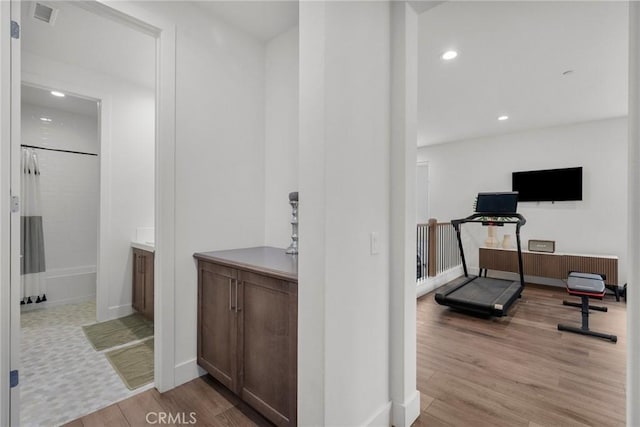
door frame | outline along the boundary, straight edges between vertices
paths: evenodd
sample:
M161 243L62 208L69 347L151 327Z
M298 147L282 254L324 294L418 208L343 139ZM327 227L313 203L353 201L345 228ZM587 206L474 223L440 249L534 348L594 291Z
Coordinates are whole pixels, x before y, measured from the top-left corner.
M8 240L10 219L10 143L10 120L11 116L9 112L11 104L10 97L11 88L10 53L11 37L0 37L0 177L0 314L0 373L0 425L9 425L9 414L10 396L9 377L6 373L10 371L10 295L10 275L9 271L10 259L10 240ZM0 34L9 34L10 28L10 2L0 2Z
M162 17L151 12L138 4L113 0L96 0L87 2L78 2L77 5L85 8L103 17L115 20L136 30L146 33L156 38L155 134L155 260L154 272L155 276L154 315L155 340L154 345L155 386L161 393L175 387L175 308L174 304L175 286L175 142L176 56L176 25Z
M19 208L10 213L10 231L9 235L10 243L10 313L11 317L10 324L10 359L10 369L19 371L20 365L20 294L21 285L20 262L21 215L22 199ZM21 139L21 37L11 39L11 104L10 115L11 130L10 149L10 190L11 196L21 197L21 149L20 145ZM18 386L10 389L10 425L20 425L20 392L21 388L18 382ZM21 3L11 0L11 19L16 22L21 23Z
M11 21L20 18L14 14L19 13L19 9L14 2L6 2L0 1L0 237L0 389L0 425L11 425L11 407L17 407L17 389L11 389L9 373L14 367L15 360L11 357L11 353L16 347L11 326L16 314L12 307L12 298L15 294L12 290L12 263L13 265L11 238L12 228L11 197L12 157L11 140L13 136L15 115L15 107L16 85L12 77L19 66L19 40L13 39L10 35ZM17 96L19 97L19 85L17 85ZM17 55L17 59L12 57Z

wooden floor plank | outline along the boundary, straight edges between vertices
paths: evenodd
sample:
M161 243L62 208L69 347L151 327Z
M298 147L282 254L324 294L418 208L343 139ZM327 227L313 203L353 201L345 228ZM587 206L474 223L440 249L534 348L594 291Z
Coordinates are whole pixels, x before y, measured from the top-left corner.
M154 392L144 392L118 403L118 406L130 425L133 426L141 426L162 421L160 417L170 412L167 408L160 404L154 397ZM165 422L161 422L163 426L176 426L176 423Z
M65 424L61 427L82 427L84 426L81 420L82 419L77 419L73 421Z
M494 427L517 427L524 426L524 420L514 423L513 420L506 421L497 416L486 411L486 407L476 407L464 399L461 399L454 395L450 395L445 398L445 400L435 399L428 409L425 413L441 421L454 426Z
M412 425L412 427L448 427L453 425L451 424L439 419L426 412L422 412L419 417Z
M157 401L167 410L172 413L184 413L189 414L193 412L198 420L198 425L210 425L214 426L223 425L216 417L227 410L232 408L240 403L239 399L218 383L207 376L196 379L186 384L162 394L154 390L153 397Z
M260 427L272 427L272 424L261 416L254 410L246 404L241 404L235 406L218 415L215 419L222 425L228 427L251 427L255 426Z
M425 411L431 404L435 399L431 396L426 394L427 393L421 393L420 396L420 405L421 411Z
M130 425L123 414L120 410L117 404L115 404L103 409L88 415L81 418L82 423L84 427L130 427Z

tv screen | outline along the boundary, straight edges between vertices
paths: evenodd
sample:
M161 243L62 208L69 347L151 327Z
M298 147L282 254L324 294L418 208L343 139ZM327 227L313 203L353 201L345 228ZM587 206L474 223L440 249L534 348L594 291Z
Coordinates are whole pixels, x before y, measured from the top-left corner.
M517 212L517 208L518 194L514 192L505 192L503 193L479 193L477 197L475 211L478 213L499 213L508 214Z
M512 174L512 190L519 192L518 200L521 202L540 201L569 201L582 200L582 167L514 172Z

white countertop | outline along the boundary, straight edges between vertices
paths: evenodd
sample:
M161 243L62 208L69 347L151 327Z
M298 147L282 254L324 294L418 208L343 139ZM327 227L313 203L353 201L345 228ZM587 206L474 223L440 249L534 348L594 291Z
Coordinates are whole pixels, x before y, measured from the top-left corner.
M150 252L155 252L155 246L154 242L145 242L131 241L131 247L142 250Z

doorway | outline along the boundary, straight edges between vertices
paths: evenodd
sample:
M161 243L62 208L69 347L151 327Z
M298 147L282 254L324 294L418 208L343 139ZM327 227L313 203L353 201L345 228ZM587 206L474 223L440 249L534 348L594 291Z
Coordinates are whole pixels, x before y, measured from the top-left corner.
M83 332L83 325L96 323L96 285L98 249L98 212L100 204L100 100L78 96L54 87L45 88L23 83L21 90L21 198L22 202L21 223L21 396L20 415L21 423L27 425L59 424L111 401L130 394L106 359L104 353L96 351L90 346ZM63 370L65 375L54 375Z
M48 265L41 297L25 298L20 319L23 327L20 342L21 388L20 417L25 424L61 424L153 386L138 384L131 388L108 354L137 342L117 343L106 350L96 347L83 326L113 319L129 319L132 314L133 242L142 238L147 242L154 242L156 106L156 37L71 3L56 4L48 23L33 14L38 5L33 2L21 2L21 66L23 107L20 145L27 145L42 167L41 181L45 248L44 259ZM39 90L44 104L63 100L78 104L83 113L93 112L93 125L84 125L78 115L50 108L47 114L41 113L45 107L32 99ZM149 349L146 365L153 381L153 341L144 336ZM44 132L35 136L24 112L29 114ZM123 64L135 62L136 72L129 72ZM75 138L76 124L85 131L81 138ZM58 127L56 115L65 119ZM139 61L132 61L127 55L134 55ZM11 419L16 420L14 403ZM93 138L86 136L93 127ZM115 33L123 38L109 37Z
M150 35L155 39L155 73L158 77L154 90L156 111L155 130L156 137L155 170L156 183L155 198L156 249L155 258L155 386L162 392L174 387L174 308L171 303L174 292L174 258L175 214L173 210L175 195L175 51L176 25L132 3L113 3L108 6L98 2L78 2L76 5ZM21 1L0 2L0 26L2 30L0 56L1 98L0 117L3 143L0 147L2 163L0 178L2 233L3 237L0 249L0 274L3 282L12 284L1 289L0 310L0 365L11 374L0 377L0 425L19 425L20 390L19 379L20 357L19 310L20 276L19 246L20 218L19 202L14 193L19 192L20 136L20 85L25 73L21 72L21 40L19 32L21 23ZM103 98L103 111L111 111L105 105L109 99ZM82 85L76 78L71 84Z

